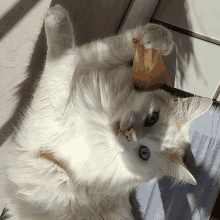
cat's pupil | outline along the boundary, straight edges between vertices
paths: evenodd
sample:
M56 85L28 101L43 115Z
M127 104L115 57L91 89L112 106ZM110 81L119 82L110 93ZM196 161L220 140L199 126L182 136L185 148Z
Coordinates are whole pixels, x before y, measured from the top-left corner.
M144 123L144 127L148 127L153 125L158 121L159 117L158 112L154 112L150 114L149 114Z

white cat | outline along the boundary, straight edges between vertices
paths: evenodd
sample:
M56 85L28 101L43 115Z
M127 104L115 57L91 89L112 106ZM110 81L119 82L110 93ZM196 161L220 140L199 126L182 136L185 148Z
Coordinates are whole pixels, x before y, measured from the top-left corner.
M127 66L128 61L133 59L134 51L131 42L134 37L141 38L146 48L155 48L164 55L169 54L173 47L172 37L169 31L162 26L151 24L127 31L117 36L110 37L77 47L74 40L74 33L71 22L67 13L60 5L49 9L45 19L45 27L48 47L45 68L32 102L26 113L26 117L11 138L10 148L12 153L8 155L6 167L7 181L5 185L5 197L12 220L103 220L134 219L129 201L129 193L136 185L150 180L163 174L173 176L175 180L197 184L194 178L187 170L182 161L189 139L188 130L191 122L209 108L212 103L211 99L198 97L183 99L176 99L165 91L139 92L131 89L131 67ZM120 128L122 132L118 134Z

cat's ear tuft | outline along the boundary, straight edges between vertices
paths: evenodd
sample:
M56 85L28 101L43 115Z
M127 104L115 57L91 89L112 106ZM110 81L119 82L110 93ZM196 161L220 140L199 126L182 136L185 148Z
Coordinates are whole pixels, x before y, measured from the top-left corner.
M174 178L174 183L186 183L184 184L188 183L193 185L197 185L197 182L193 176L183 164L182 162L180 163L174 162L169 160L165 162L166 165L161 169L164 174L170 176Z
M193 175L190 173L186 167L179 163L176 168L177 170L175 174L177 175L170 175L173 176L175 178L175 182L179 182L192 184L193 185L197 185L197 182Z
M210 108L212 104L212 100L210 98L200 97L191 97L189 98L183 98L181 101L183 117L189 121L191 121L197 118L203 114Z

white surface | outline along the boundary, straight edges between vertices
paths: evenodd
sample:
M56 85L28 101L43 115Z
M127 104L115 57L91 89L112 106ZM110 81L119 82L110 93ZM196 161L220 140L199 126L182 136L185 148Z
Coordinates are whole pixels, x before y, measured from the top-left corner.
M7 122L16 104L16 101L13 95L16 86L25 79L25 71L34 46L42 26L45 13L50 6L51 0L44 0L40 1L29 10L22 19L15 24L3 37L0 41L0 78L1 76L0 85L0 128ZM9 13L11 17L15 15L9 11L17 4L20 6L18 10L22 10L23 4L25 4L25 1L13 0L1 0L0 7L0 20ZM0 145L0 186L3 182L2 177L2 166L4 163L4 153L5 147ZM0 213L0 215L4 206L4 202L0 196ZM0 30L4 31L4 27L0 27ZM0 194L1 195L2 188L0 187ZM9 24L4 23L3 25L7 26Z
M210 0L212 1L204 0L164 0L166 1L161 1L156 12L154 16L155 19L180 27L184 29L189 30L202 35L219 40L220 40L220 15L219 11L220 7L220 0Z
M173 35L174 40L179 48L176 52L177 52L177 56L180 56L180 59L183 66L182 70L185 78L183 81L180 76L181 76L180 71L178 67L178 62L177 65L176 77L174 87L200 96L206 97L213 98L216 89L217 89L220 82L219 62L220 47L216 45L206 42L196 38L190 37L180 33L173 31L171 31ZM184 45L184 41L189 42L192 46L189 51L189 45ZM187 62L186 56L190 54L189 62ZM195 66L195 61L197 59L198 67ZM192 53L195 55L193 59Z

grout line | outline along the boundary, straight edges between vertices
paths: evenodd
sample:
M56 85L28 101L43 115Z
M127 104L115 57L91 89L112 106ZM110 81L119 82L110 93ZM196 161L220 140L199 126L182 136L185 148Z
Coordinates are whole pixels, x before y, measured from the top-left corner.
M151 21L155 18L153 18L156 12L161 1L162 0L159 0L157 5L155 9L151 19L150 22L150 23L154 23Z
M217 100L217 99L220 94L220 83L213 97L213 100Z
M218 40L216 40L206 36L192 32L193 31L186 30L182 28L166 23L153 18L153 16L151 20L152 23L156 23L164 26L169 29L186 35L197 38L201 40L207 41L207 42L220 46L220 41Z
M186 30L182 28L176 27L178 26L171 25L167 23L163 22L153 18L152 16L151 23L154 23L162 25L167 28L174 31L184 34L189 36L194 37L198 39L203 40L210 43L220 46L220 41L213 39L209 37L203 36L205 35L198 34L188 30ZM219 96L220 98L220 83L212 99L214 101L216 101Z
M127 8L126 8L122 17L117 28L116 29L115 34L118 34L119 31L123 25L124 22L126 17L129 13L129 11L130 11L132 7L132 3L134 3L134 0L130 0L130 2L128 4Z
M152 16L155 12L155 11L158 6L160 0L151 0L147 1L139 0L132 0L128 5L123 16L122 17L121 22L118 26L116 31L117 35L119 32L127 31L126 30L134 28L141 25L146 25L144 24L150 23Z

